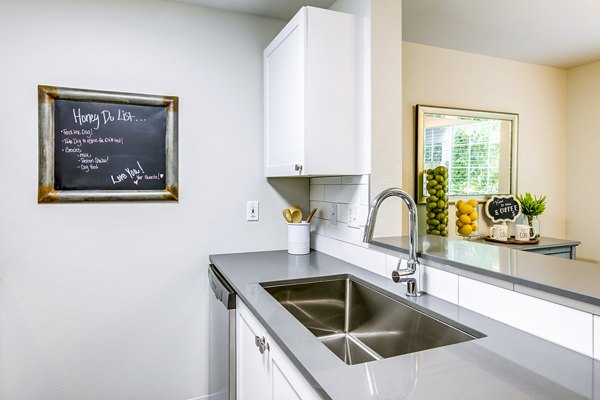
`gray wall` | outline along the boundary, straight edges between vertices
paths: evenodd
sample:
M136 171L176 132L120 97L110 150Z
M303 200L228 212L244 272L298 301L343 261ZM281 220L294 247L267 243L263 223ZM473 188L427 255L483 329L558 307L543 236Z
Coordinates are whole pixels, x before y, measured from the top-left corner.
M51 399L190 399L207 394L208 292L206 269L209 253L286 248L286 229L280 210L291 202L308 204L307 181L276 181L270 184L263 176L262 151L262 50L284 24L278 21L215 11L183 3L153 0L53 1L1 1L0 10L1 85L0 108L0 182L6 193L0 199L0 397L4 400ZM180 200L179 204L139 203L37 205L37 84L180 96ZM245 200L260 200L260 222L245 221Z

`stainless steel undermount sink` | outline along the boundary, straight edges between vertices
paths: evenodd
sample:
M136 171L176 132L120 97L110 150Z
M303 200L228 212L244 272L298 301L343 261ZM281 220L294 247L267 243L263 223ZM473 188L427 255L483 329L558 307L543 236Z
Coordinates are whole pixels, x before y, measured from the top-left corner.
M299 280L261 283L262 287L269 293L326 346L344 362L352 365L467 341L486 336L480 333L400 298L393 298L368 284L350 275L333 276Z

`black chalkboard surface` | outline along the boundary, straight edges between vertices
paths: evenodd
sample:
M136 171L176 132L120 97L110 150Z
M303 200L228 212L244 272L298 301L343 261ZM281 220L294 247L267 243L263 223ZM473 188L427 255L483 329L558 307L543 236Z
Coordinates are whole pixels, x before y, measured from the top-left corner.
M165 149L166 112L164 107L105 103L84 101L55 100L55 130L55 190L141 190L165 188L165 170L166 164Z
M487 215L494 223L503 222L514 222L521 213L521 206L519 201L513 196L493 196L485 203L485 210Z
M38 203L91 201L178 201L178 97L168 96L114 92L38 85L39 148L39 174Z

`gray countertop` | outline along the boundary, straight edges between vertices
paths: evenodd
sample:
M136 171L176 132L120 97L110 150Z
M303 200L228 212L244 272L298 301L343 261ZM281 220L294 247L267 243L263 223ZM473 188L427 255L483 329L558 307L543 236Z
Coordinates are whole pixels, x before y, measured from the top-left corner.
M472 240L472 242L477 242L486 244L491 245L506 247L518 250L528 250L539 249L554 248L560 246L567 246L571 247L580 245L581 241L559 239L546 237L540 237L537 243L532 244L528 242L522 243L518 243L498 242L486 240L485 238L481 238ZM514 235L512 238L514 239Z
M590 304L600 307L600 265L592 263L578 261L521 251L508 247L491 245L480 241L454 239L429 235L419 236L419 244L418 255L421 261L426 265L431 261L436 264L447 265L484 275L545 292ZM408 237L403 236L377 238L373 241L374 245L401 252L407 253L408 245ZM579 242L566 242L575 244Z
M241 299L263 324L273 338L299 370L323 397L336 400L417 399L585 399L600 398L600 393L595 393L595 386L600 387L600 365L597 361L432 296L426 295L411 301L485 334L485 338L367 363L350 366L345 364L333 354L261 287L259 283L263 282L343 274L350 274L379 287L393 296L403 297L404 286L395 284L390 280L343 261L315 251L303 256L288 255L285 251L211 255L210 259L226 277Z

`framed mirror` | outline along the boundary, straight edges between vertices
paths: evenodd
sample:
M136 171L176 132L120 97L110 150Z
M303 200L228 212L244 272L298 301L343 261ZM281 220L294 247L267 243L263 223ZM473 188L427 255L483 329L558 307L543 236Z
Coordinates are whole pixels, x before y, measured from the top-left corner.
M467 198L482 201L493 195L504 195L517 193L517 156L518 114L422 105L416 105L416 152L416 197L419 203L425 203L428 189L427 184L437 175L434 171L444 170L447 201L452 203L459 199Z

